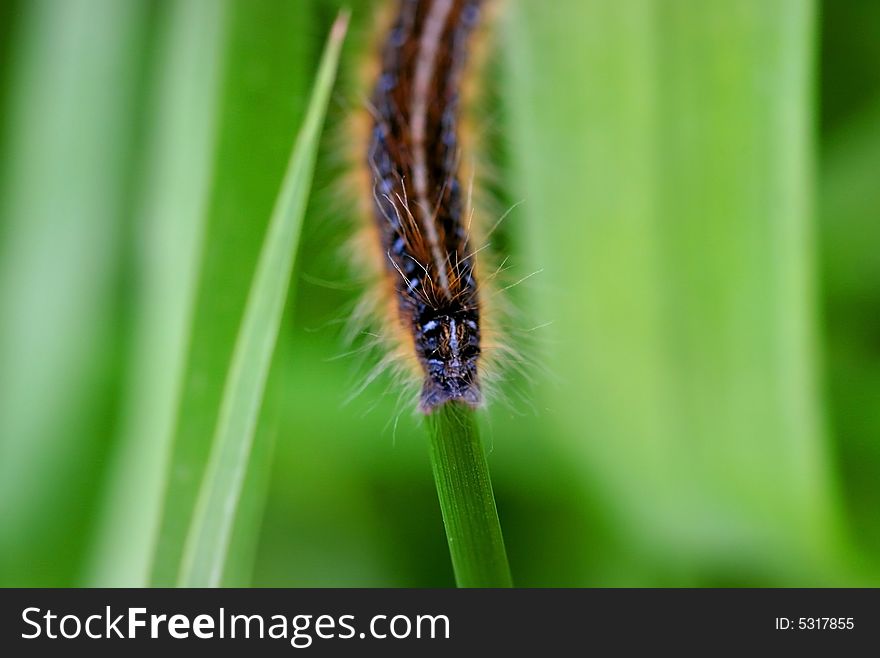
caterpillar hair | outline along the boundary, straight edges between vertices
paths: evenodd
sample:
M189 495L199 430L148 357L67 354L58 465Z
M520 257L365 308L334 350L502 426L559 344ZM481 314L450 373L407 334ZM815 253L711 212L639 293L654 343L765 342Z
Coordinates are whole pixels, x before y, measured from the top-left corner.
M380 365L405 364L402 369L415 375L419 383L418 409L426 414L451 401L477 407L484 405L486 372L487 300L482 281L475 235L479 236L471 194L473 176L461 176L463 130L461 124L465 68L472 67L473 34L485 11L483 0L397 0L392 20L384 31L377 69L369 75L371 88L362 149L364 189L369 226L356 251L370 253L381 282L367 304L373 313L384 317L382 332L387 354Z

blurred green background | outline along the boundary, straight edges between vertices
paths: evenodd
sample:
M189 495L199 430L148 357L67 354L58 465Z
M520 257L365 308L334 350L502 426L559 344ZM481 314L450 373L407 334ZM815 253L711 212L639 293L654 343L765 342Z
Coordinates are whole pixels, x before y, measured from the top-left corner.
M507 284L541 271L507 292L516 307L509 340L524 352L524 374L508 375L482 423L514 580L520 586L787 586L880 584L880 189L880 2L795 0L508 0L492 21L494 48L475 125L487 147L491 176L484 182L498 214L519 201L492 241L510 265ZM353 20L329 114L291 288L224 579L225 584L267 586L453 586L453 580L422 427L386 379L347 402L368 367L342 341L343 326L361 292L342 249L358 220L346 175L353 148L344 124L363 104L360 76L371 46L374 2L323 0L3 0L0 11L0 585L173 585L211 440L226 372L265 228L308 97L324 38L340 5L352 6Z

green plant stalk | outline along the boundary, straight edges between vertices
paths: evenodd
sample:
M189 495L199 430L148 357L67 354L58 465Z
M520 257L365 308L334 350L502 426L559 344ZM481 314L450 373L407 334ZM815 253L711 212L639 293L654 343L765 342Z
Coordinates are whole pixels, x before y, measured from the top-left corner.
M97 531L86 572L86 582L92 587L146 587L162 514L162 499L184 369L204 233L206 209L213 170L217 102L227 19L226 4L208 0L170 3L161 27L160 64L156 67L144 181L135 221L138 232L137 286L133 290L135 310L129 372L121 414L119 444L113 459Z
M726 2L562 0L550 4L517 0L505 13L511 185L527 201L519 224L532 267L545 267L541 288L521 288L534 318L552 318L542 359L567 385L542 387L561 441L606 500L621 531L674 563L711 563L735 545L737 559L773 574L778 583L820 583L840 533L819 393L812 225L814 2L793 0Z
M335 75L349 14L340 14L333 28L324 53L305 120L297 139L260 255L227 377L210 459L202 484L186 544L178 584L187 587L218 587L221 583L230 548L236 511L242 494L259 413L286 298L288 283L293 267L300 230L310 188L320 133Z
M187 536L210 455L225 384L260 253L279 194L279 184L289 163L292 139L302 126L315 76L323 26L313 10L317 0L242 2L207 2L227 8L220 54L213 56L221 75L216 103L216 147L211 160L210 188L205 210L194 296L187 328L187 347L178 388L160 505L160 522L151 551L150 586L169 587L177 584ZM234 573L243 574L250 570L238 546L252 542L261 506L255 491L266 488L258 480L270 477L262 458L272 441L266 420L273 415L272 377L271 373L253 441L249 466L232 533L233 539L223 583ZM198 5L198 1L176 0L172 4ZM276 349L272 369L282 360ZM200 106L190 101L192 111Z
M431 462L457 585L461 587L512 587L512 581L486 460L481 444L474 411L468 407L457 403L450 403L443 406L428 417L431 443Z

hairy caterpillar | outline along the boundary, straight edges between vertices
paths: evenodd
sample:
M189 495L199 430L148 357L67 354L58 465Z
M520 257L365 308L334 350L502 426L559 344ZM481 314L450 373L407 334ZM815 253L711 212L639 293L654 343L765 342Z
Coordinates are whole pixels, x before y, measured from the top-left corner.
M376 230L371 238L381 251L382 267L393 302L393 310L404 356L416 363L422 381L418 407L425 414L448 402L460 402L476 408L484 401L480 372L482 353L482 302L471 235L471 213L459 176L459 111L463 70L467 57L469 41L481 13L482 0L399 0L395 19L387 33L370 101L371 119L366 157L371 194L371 212Z

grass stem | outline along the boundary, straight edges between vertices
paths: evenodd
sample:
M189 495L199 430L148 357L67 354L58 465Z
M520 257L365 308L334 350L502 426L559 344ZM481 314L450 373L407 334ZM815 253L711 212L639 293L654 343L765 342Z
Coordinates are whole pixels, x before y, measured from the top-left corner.
M431 442L431 461L457 585L461 587L512 587L512 581L486 460L481 444L474 411L464 405L451 403L444 405L428 417Z

